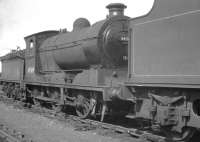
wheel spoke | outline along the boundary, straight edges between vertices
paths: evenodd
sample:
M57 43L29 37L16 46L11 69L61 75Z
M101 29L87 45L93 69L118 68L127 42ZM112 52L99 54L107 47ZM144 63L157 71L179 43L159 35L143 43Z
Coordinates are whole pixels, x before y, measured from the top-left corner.
M76 112L78 116L82 118L86 118L89 117L91 111L90 106L89 100L88 99L83 97L84 96L79 96L77 97L81 100L77 100L79 101L79 106L76 107Z

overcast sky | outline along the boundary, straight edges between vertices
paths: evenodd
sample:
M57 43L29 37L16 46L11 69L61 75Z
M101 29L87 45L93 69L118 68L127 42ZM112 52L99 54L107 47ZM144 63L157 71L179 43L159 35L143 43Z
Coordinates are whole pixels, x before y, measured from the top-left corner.
M16 49L17 46L20 46L22 49L25 48L25 43L23 38L28 35L38 32L46 30L58 30L61 28L67 28L68 31L71 31L74 20L80 17L87 18L91 24L100 20L104 19L108 13L108 10L104 7L110 3L120 2L128 6L126 10L125 9L125 14L130 17L135 17L143 15L147 13L151 8L153 4L154 0L0 0L0 56L1 56L7 53L12 49Z

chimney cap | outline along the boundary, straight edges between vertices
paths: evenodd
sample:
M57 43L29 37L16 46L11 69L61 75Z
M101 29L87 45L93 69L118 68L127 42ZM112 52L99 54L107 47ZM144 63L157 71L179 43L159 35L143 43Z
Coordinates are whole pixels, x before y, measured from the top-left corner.
M108 5L105 7L109 9L116 8L123 9L127 8L127 6L121 3L112 3Z

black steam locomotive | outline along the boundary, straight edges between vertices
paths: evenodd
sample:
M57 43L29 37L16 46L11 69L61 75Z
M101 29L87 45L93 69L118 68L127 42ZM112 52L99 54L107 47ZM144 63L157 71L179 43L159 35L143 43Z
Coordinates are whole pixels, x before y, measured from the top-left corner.
M145 120L149 120L148 125L156 126L165 131L172 140L177 141L181 141L189 139L200 126L200 64L200 39L200 0L155 0L154 6L150 12L144 16L131 19L124 14L125 5L118 3L109 4L107 7L109 10L109 15L103 20L91 25L89 21L84 18L80 18L75 21L71 33L65 30L57 31L45 31L30 35L25 37L26 49L13 52L1 57L2 65L2 74L0 80L4 90L8 96L13 96L20 99L20 89L24 89L25 93L30 95L32 105L38 103L53 108L70 106L74 108L78 116L85 118L99 115L102 122L105 116L119 117L124 117L131 114L134 119Z

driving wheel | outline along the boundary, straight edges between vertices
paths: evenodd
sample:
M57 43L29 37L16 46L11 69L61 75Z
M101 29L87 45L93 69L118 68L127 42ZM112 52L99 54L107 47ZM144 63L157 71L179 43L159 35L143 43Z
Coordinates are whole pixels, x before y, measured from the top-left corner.
M77 99L76 100L76 111L77 115L81 118L88 118L90 115L91 111L90 100L81 95L78 95Z

